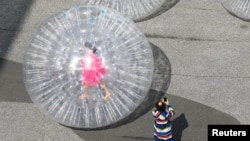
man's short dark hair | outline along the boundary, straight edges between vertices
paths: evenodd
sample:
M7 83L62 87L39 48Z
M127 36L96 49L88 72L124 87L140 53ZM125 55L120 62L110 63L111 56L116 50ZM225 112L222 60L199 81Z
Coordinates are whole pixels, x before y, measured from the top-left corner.
M159 102L158 100L155 106L158 111L165 111L166 107L166 104L162 101L160 100Z

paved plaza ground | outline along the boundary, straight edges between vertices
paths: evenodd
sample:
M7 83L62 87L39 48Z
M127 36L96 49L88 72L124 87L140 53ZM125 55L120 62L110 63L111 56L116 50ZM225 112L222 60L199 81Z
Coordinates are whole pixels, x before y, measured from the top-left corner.
M176 141L207 141L207 124L250 124L250 97L249 93L250 89L250 23L241 20L228 13L221 5L221 0L180 0L173 7L161 14L151 19L145 21L137 22L136 24L146 36L153 45L167 57L171 66L171 79L170 84L165 94L169 99L175 110L176 114L173 120L173 128ZM54 14L71 7L80 3L80 0L0 0L0 121L0 140L3 141L71 141L113 141L117 140L122 141L142 141L153 140L153 118L150 111L133 121L118 127L104 130L94 131L90 131L78 130L62 126L47 117L41 112L37 108L31 101L23 83L22 74L22 66L24 53L33 34L40 24L46 19Z

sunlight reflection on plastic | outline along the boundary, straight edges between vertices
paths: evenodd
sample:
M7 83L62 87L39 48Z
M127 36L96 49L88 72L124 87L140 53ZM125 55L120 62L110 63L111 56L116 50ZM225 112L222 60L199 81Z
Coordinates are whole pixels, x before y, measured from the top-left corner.
M146 96L151 84L153 72L153 60L152 51L148 42L144 35L136 26L132 21L113 10L102 7L94 6L77 6L52 17L42 24L34 36L24 57L23 72L25 85L33 102L39 106L42 111L55 120L60 123L67 126L79 128L96 128L105 126L117 122L131 113L137 108Z
M134 20L140 20L148 16L153 13L163 5L163 3L167 0L82 0L83 2L83 4L98 5L99 5L114 9L125 15Z
M225 9L226 9L233 14L240 18L244 20L250 21L250 0L223 0L222 4Z

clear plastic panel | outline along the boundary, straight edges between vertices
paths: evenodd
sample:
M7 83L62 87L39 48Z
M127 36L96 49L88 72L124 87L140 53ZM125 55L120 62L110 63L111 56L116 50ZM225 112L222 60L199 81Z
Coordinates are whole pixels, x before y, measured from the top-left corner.
M153 70L153 58L151 49L148 41L143 34L132 21L115 11L104 7L94 6L77 6L53 16L43 23L35 34L24 56L23 71L25 85L33 102L39 106L43 112L58 122L64 125L77 128L96 128L106 126L116 122L122 119L134 111L145 98L151 85ZM83 67L82 62L88 62L89 51L93 51L93 48L97 51L91 55L97 60L97 66L101 67L104 73L94 72L93 75L99 78L94 85L85 81L86 68Z
M250 0L223 0L222 4L223 6L223 7L236 16L244 20L250 20Z
M82 4L99 5L114 9L125 15L134 20L140 20L148 16L153 13L163 5L163 3L167 0L82 0Z

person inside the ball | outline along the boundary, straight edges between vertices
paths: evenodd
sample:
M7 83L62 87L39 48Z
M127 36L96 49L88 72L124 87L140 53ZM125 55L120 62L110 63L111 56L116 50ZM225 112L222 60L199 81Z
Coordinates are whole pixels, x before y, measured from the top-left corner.
M96 55L96 53L97 49L94 47L88 42L86 42L85 45L86 49L86 53L85 54L81 60L81 71L82 83L84 87L84 93L79 96L80 99L83 99L88 97L89 95L88 91L90 87L94 87L98 85L100 85L103 89L105 93L104 99L106 100L111 94L105 83L102 81L103 77L107 74L107 69L103 64L102 59Z

